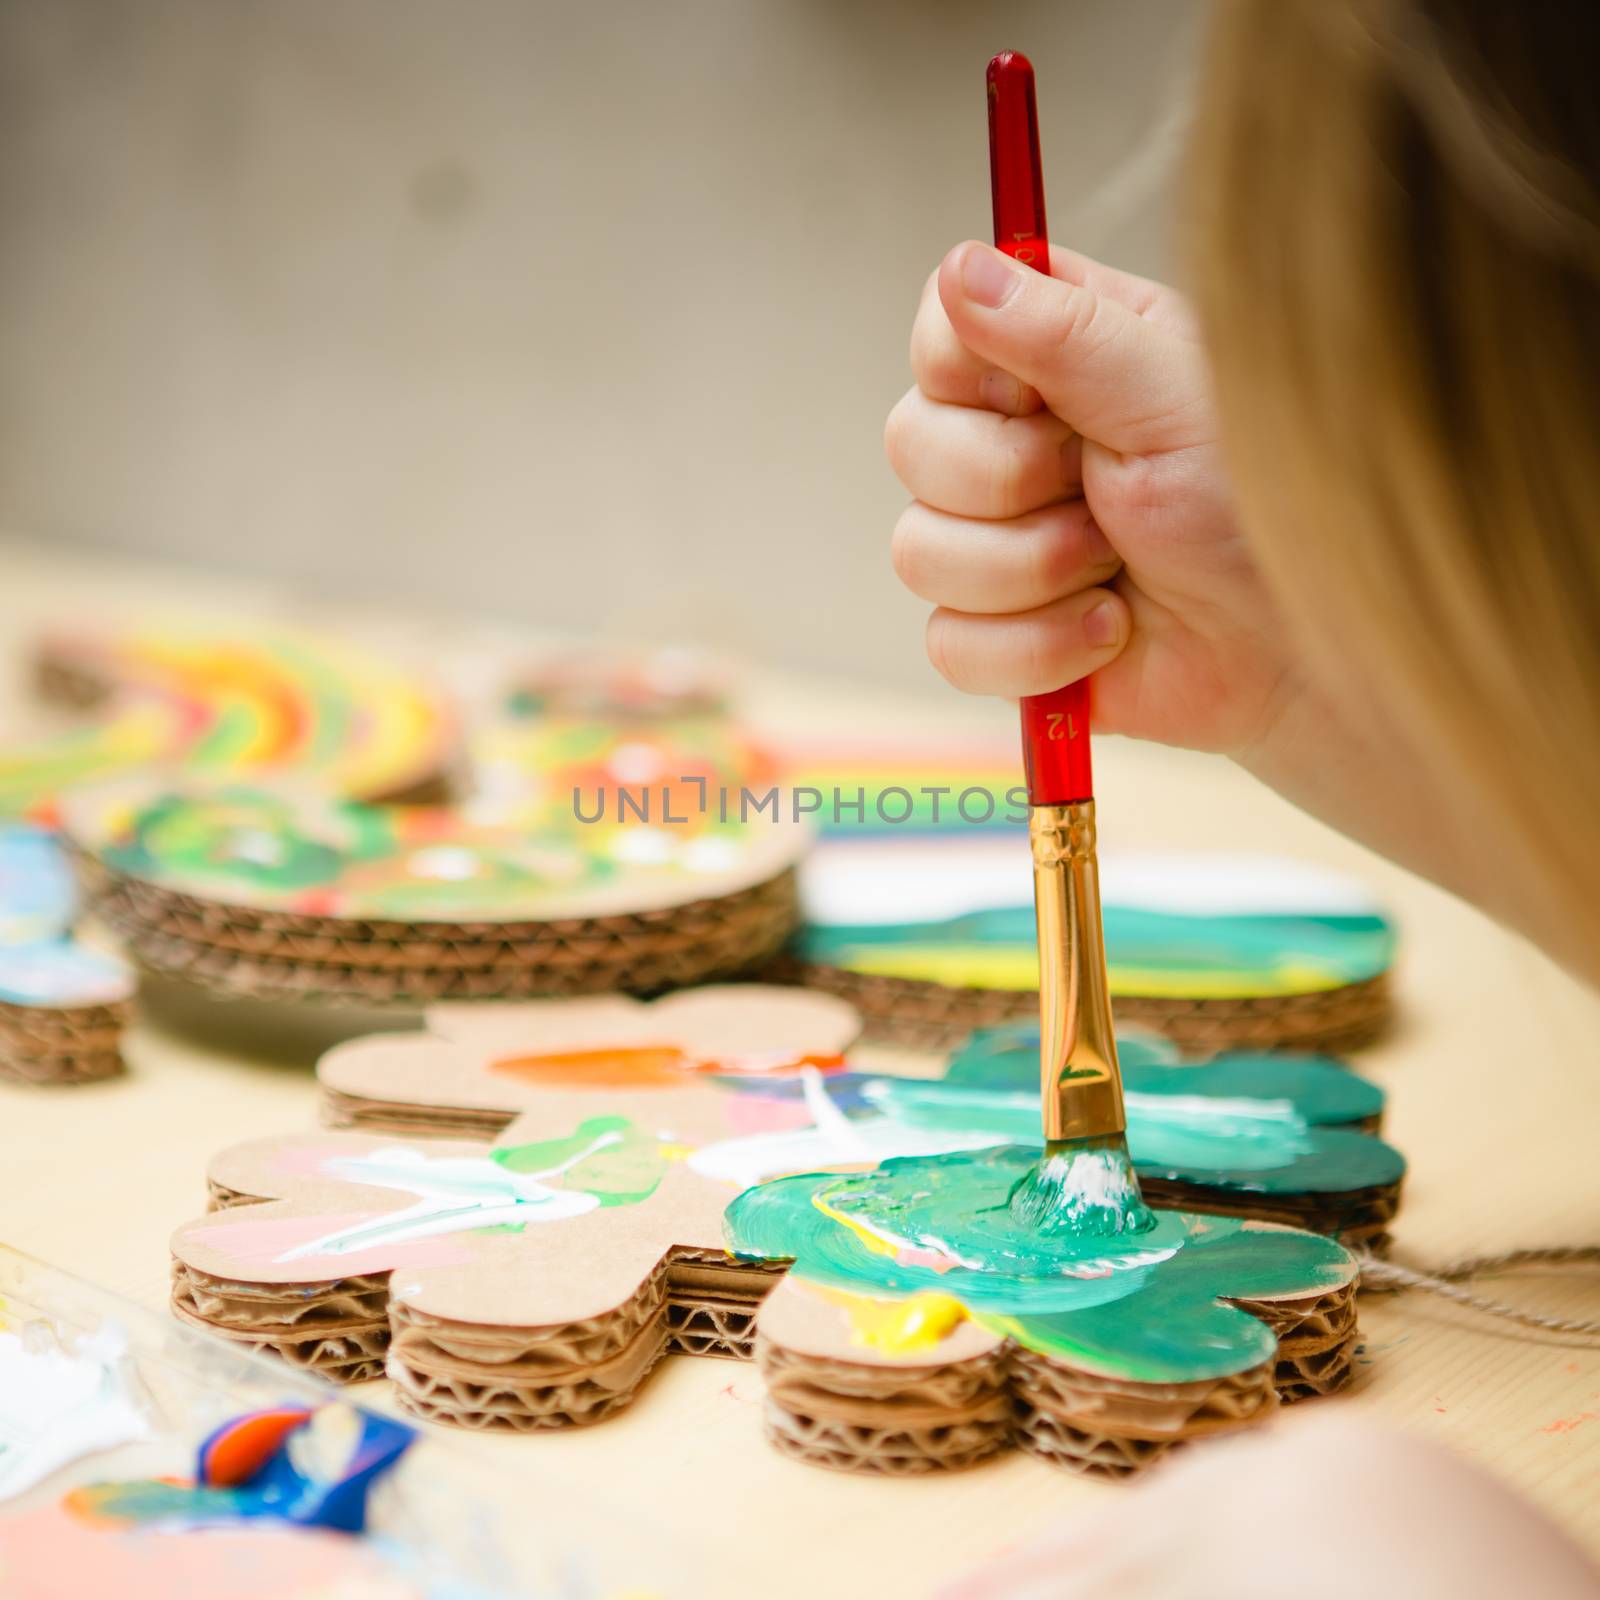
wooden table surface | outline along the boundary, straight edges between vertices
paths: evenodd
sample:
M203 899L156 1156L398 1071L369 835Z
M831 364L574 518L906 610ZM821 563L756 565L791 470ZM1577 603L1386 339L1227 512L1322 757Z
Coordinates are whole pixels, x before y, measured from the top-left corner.
M1295 811L1226 762L1109 741L1097 753L1103 840L1118 848L1206 846L1279 852L1360 874L1380 893L1402 924L1398 1028L1357 1063L1391 1093L1386 1133L1410 1158L1396 1254L1418 1264L1518 1246L1600 1240L1599 1001L1536 953L1448 896L1385 864ZM881 1481L830 1474L779 1457L760 1438L761 1380L749 1365L672 1357L627 1414L594 1429L524 1438L451 1434L454 1445L490 1468L513 1544L528 1494L611 1508L619 1548L638 1538L630 1513L673 1529L698 1599L836 1593L847 1561L852 1592L913 1595L1054 1518L1137 1491L1077 1480L1017 1454L937 1481ZM128 1040L125 1078L72 1092L0 1086L0 1238L153 1307L166 1301L168 1232L203 1207L206 1158L236 1138L308 1128L317 1115L312 1063L320 1044L347 1026L214 1004L158 989ZM1365 1296L1360 1309L1366 1344L1354 1385L1328 1404L1399 1423L1449 1444L1536 1500L1600 1556L1600 1342L1523 1333L1421 1296ZM50 622L99 614L285 615L286 598L232 581L59 556L20 544L0 547L0 658L17 664L0 705L9 730L26 714L20 666L31 631ZM1010 712L931 690L923 699L757 674L751 696L757 721L796 731L1008 726ZM1600 1274L1573 1272L1497 1281L1489 1286L1549 1313L1600 1318ZM388 618L383 628L419 648L470 637L462 626ZM362 1401L384 1404L381 1383L358 1389Z

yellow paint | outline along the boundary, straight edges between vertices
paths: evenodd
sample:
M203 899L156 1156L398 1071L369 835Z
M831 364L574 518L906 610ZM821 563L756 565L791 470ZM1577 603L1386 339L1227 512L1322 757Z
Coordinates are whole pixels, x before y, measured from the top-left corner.
M1108 977L1115 994L1129 997L1238 999L1292 995L1334 989L1349 981L1346 976L1324 968L1287 962L1268 968L1181 972L1159 969L1147 969L1112 963Z
M858 1220L828 1205L819 1191L811 1196L811 1204L831 1220L855 1234L868 1251L893 1258L899 1250L899 1242L870 1229Z
M873 975L930 981L949 987L1025 991L1038 987L1037 957L1034 950L960 948L938 945L903 945L855 948L842 957L849 970ZM1225 970L1144 968L1111 961L1109 979L1114 995L1145 998L1235 999L1307 993L1335 988L1348 980L1340 974L1313 966L1286 964L1269 969Z
M910 1355L932 1350L953 1332L969 1313L957 1298L937 1291L920 1292L903 1299L887 1300L819 1286L818 1291L826 1300L843 1308L850 1322L852 1342L891 1356Z

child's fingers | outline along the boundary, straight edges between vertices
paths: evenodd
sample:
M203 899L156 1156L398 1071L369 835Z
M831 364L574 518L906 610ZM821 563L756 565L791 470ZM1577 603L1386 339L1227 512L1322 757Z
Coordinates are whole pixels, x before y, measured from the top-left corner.
M939 270L939 296L957 337L973 354L1037 387L1049 408L1083 434L1118 451L1144 453L1175 448L1209 438L1213 431L1200 348L1096 290L1041 274L984 245L971 241L950 252Z
M955 687L971 693L1013 697L1049 692L1106 666L1120 653L1130 634L1131 620L1125 601L1110 589L1092 588L1031 611L1003 616L980 616L947 609L936 610L929 619L926 637L927 654L937 670Z
M917 499L956 515L996 519L1010 519L1058 500L1081 486L1081 443L1068 425L1047 411L1020 418L931 401L914 387L895 405L886 425L885 444L891 465L909 492Z
M981 521L952 516L916 501L896 524L890 552L896 570L905 585L923 600L969 613L1000 614L1030 611L1081 590L1109 581L1121 563L1081 496L1005 522Z
M1009 415L1025 415L1039 410L1043 403L1035 389L966 349L955 335L938 295L936 271L926 281L913 328L910 355L915 384L931 399L949 404L986 409Z

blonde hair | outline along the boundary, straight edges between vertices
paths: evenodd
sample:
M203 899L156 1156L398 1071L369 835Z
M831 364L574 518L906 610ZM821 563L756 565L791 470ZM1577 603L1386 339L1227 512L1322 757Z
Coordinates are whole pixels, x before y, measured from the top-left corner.
M1216 379L1223 432L1247 531L1320 680L1346 676L1436 768L1444 811L1457 806L1501 870L1518 873L1555 950L1594 973L1600 948L1600 322L1600 111L1593 89L1600 29L1581 7L1507 5L1503 0L1224 0L1216 22L1189 181L1191 272Z

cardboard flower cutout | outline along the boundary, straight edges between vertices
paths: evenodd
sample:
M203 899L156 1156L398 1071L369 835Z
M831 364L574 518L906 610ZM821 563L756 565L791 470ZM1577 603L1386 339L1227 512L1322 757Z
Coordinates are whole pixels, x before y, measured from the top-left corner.
M1295 1385L1330 1388L1348 1373L1354 1262L1331 1241L1222 1218L1162 1213L1154 1231L1108 1254L1004 1230L957 1236L951 1216L987 1217L1037 1153L1014 1142L985 1102L966 1119L901 1114L893 1090L940 1085L852 1073L844 1058L859 1021L840 1001L800 991L737 986L686 992L649 1005L616 998L432 1011L427 1033L378 1035L337 1047L318 1066L332 1118L363 1131L255 1141L223 1152L209 1172L221 1214L183 1226L174 1237L174 1305L182 1317L346 1379L387 1370L413 1411L473 1427L533 1428L594 1421L624 1407L664 1352L749 1355L759 1308L775 1414L823 1426L806 1408L779 1404L799 1380L812 1410L833 1405L824 1427L867 1442L839 1461L835 1444L798 1453L857 1468L912 1471L959 1463L971 1450L947 1448L953 1415L981 1392L980 1454L1012 1439L1013 1387L1025 1370L1132 1389L1131 1439L1142 1450L1172 1433L1151 1398L1172 1388L1216 1425L1247 1421L1273 1400L1283 1358L1297 1363ZM874 1447L879 1400L905 1422L907 1371L934 1383L909 1439ZM989 1250L1038 1253L1016 1285L981 1263ZM950 1085L993 1097L996 1072L972 1059ZM766 1299L796 1256L802 1277ZM1247 1299L1254 1317L1222 1303Z
M1035 1147L1001 1146L986 1150L890 1161L871 1173L783 1178L744 1192L728 1209L728 1242L740 1255L793 1258L790 1275L758 1317L762 1362L769 1375L768 1435L791 1452L827 1465L915 1471L953 1464L946 1428L963 1421L968 1429L955 1448L961 1465L1015 1440L1035 1452L1115 1471L1132 1468L1178 1437L1250 1420L1273 1401L1281 1335L1289 1335L1285 1388L1304 1381L1292 1364L1301 1354L1337 1352L1319 1375L1324 1383L1349 1371L1345 1329L1353 1330L1353 1258L1323 1236L1241 1219L1160 1210L1148 1232L1109 1239L1020 1221L1008 1202L1039 1156ZM940 1381L957 1381L977 1410L967 1415L906 1416L905 1399ZM851 1369L868 1366L868 1354L878 1357L880 1384L864 1404ZM1134 1419L1119 1430L1116 1400Z

